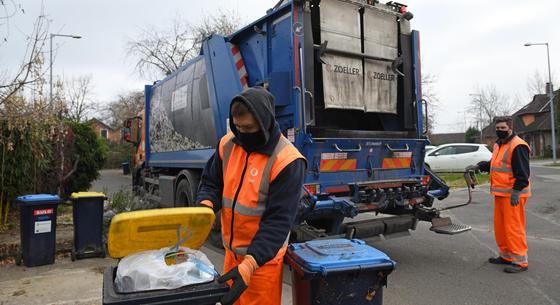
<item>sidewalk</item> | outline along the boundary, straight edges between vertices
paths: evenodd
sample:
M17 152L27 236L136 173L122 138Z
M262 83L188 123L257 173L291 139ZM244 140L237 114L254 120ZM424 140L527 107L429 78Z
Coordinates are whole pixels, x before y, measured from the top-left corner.
M553 159L551 158L549 159L540 159L530 160L530 165L533 166L551 168L555 168L560 169L560 165L558 166L552 166L553 163ZM556 160L558 161L556 162L560 164L560 160Z

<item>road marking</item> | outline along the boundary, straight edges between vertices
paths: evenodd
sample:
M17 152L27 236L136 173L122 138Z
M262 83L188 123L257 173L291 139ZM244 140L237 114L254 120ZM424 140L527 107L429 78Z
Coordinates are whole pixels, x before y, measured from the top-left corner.
M539 175L535 174L535 176L540 178L552 180L556 181L560 181L560 175Z
M528 282L531 284L531 288L536 292L546 299L551 305L559 305L557 302L550 297L544 292L540 289L538 288L539 284L531 277L527 277L526 280Z
M101 300L99 297L93 297L95 298L84 299L80 299L64 301L58 301L46 304L49 305L54 305L73 304L80 304L92 302L97 302ZM555 305L557 305L556 303Z
M545 241L556 242L560 242L560 239L551 238L547 237L534 236L530 235L526 235L526 238L529 239ZM494 231L490 229L485 229L471 226L473 231L481 232L486 233L493 233Z
M527 212L532 215L538 218L548 222L556 226L560 226L560 223L558 223L545 217L531 211L532 210L526 209L526 213Z

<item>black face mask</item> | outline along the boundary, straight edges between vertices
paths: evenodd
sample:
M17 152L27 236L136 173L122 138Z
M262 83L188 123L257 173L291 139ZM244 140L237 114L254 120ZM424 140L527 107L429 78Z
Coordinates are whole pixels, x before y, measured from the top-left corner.
M259 132L251 133L244 133L238 132L237 136L241 142L242 142L246 149L250 150L254 150L262 146L264 141L264 136L262 132L258 131Z
M498 138L504 140L502 139L506 139L509 135L508 131L496 130L496 134Z

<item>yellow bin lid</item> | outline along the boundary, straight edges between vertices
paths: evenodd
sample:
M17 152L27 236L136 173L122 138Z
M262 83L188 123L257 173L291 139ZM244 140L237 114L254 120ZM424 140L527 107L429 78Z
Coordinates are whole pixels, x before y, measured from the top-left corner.
M75 192L71 194L71 199L89 198L94 197L101 197L105 198L106 197L104 193L100 192Z
M108 235L108 248L109 256L113 258L121 258L140 251L159 249L165 247L171 247L175 245L177 241L177 229L181 225L181 232L180 237L184 238L191 235L181 246L196 249L200 248L206 240L214 222L215 216L213 211L205 207L187 207L183 208L169 208L137 211L121 213L112 218Z

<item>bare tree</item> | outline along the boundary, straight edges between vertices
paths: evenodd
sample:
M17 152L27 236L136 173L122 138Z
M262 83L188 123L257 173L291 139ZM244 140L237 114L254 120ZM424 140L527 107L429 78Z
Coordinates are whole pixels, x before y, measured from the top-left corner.
M130 93L119 95L118 99L108 104L106 110L108 113L110 124L113 127L122 127L123 122L127 119L136 116L144 107L144 95L142 91L128 92Z
M75 77L65 83L64 97L63 98L66 105L68 118L73 121L78 122L82 122L88 118L89 114L96 110L97 106L92 91L92 79L91 75Z
M527 90L530 100L534 95L541 94L547 94L546 89L546 84L549 80L548 75L543 74L536 70L535 69L534 73L527 78ZM554 73L552 73L552 83L557 84Z
M471 94L471 102L468 109L474 116L478 122L482 124L481 129L492 123L494 117L513 114L519 106L519 99L514 99L512 100L505 94L500 93L493 84L491 84L484 87L480 87L476 89L474 94Z
M158 78L162 75L168 75L194 57L199 54L202 41L212 34L230 35L240 24L240 19L236 13L232 11L220 11L215 15L211 15L204 18L200 24L194 26L187 23L176 17L168 29L161 30L153 26L149 26L140 33L138 37L128 41L126 49L128 56L134 58L136 71L142 76L150 78Z
M425 123L427 127L428 133L429 135L435 126L436 118L440 103L439 97L436 91L436 87L438 79L436 75L428 73L424 73L422 76L422 93L423 97L427 102L429 110L427 119Z
M19 66L13 75L6 70L0 72L0 106L13 96L28 87L31 91L41 90L42 86L37 86L37 82L44 82L45 71L43 71L43 52L48 34L48 22L45 16L41 14L34 22L32 33L25 38L27 41L26 50ZM39 96L43 93L39 91ZM2 23L0 26L6 25Z

